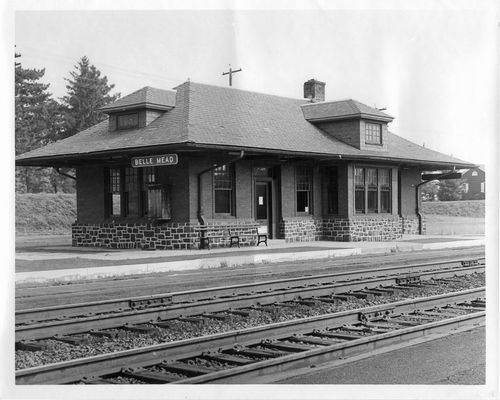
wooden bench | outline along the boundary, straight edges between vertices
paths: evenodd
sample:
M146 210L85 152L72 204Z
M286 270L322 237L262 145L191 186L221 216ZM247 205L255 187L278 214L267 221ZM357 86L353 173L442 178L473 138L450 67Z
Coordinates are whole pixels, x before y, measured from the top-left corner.
M265 244L267 248L268 232L268 227L266 226L260 226L256 228L257 234L257 246L261 243L265 243Z
M249 233L234 233L229 227L228 231L228 235L230 239L230 247L234 246L232 245L237 245L239 249L240 247L240 238L243 237L255 237L256 233L255 232Z
M267 247L268 234L268 230L267 226L260 226L254 229L252 233L247 234L243 233L237 234L230 228L225 229L226 235L221 234L215 235L208 235L208 227L203 225L196 229L198 230L200 235L200 242L199 249L211 249L211 242L213 239L228 238L229 240L229 247L232 247L234 245L240 247L240 238L245 237L257 237L257 247L260 243L264 243Z
M226 237L225 235L209 235L208 232L208 226L202 225L200 227L196 229L199 233L200 237L200 240L199 249L210 249L211 247L211 240L216 239L218 239Z

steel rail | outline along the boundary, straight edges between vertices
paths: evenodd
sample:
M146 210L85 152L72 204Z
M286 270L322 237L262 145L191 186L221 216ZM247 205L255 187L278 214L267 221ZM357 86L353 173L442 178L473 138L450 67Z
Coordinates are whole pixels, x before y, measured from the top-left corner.
M85 376L102 375L117 373L124 367L137 367L150 365L165 359L186 358L195 356L206 350L231 347L236 344L252 343L263 338L276 339L285 335L304 333L313 329L320 329L347 324L353 324L359 322L359 314L375 313L382 314L390 312L406 313L421 309L428 309L434 307L440 307L450 303L458 303L473 300L479 297L485 297L485 287L423 298L406 300L398 302L295 320L288 321L217 334L122 351L30 368L16 371L16 384L59 384L75 382Z
M368 276L375 277L390 274L406 274L420 272L428 268L439 269L446 265L450 268L454 268L465 263L484 262L484 256L475 258L446 260L402 266L392 266L354 271L306 276L233 285L159 294L153 295L99 301L19 310L15 311L15 321L16 325L65 317L69 317L94 313L102 313L133 309L143 306L159 305L190 302L217 297L232 296L244 293L273 290L277 290L281 288L288 288L292 285L296 286L320 284L329 279L333 281L362 279Z
M412 327L400 329L394 331L361 338L325 347L308 350L302 352L264 361L256 362L249 365L241 366L178 381L172 383L176 384L227 383L273 383L272 375L309 366L323 364L336 360L351 357L374 350L432 334L446 332L466 326L472 328L485 324L485 310L469 314L432 322Z
M263 305L294 300L342 293L381 286L395 285L397 280L401 275L381 276L373 278L356 280L313 286L303 286L286 289L279 287L276 291L269 288L266 292L230 297L224 296L209 300L178 304L166 305L143 309L125 311L118 313L97 315L81 318L66 319L27 325L16 326L15 333L16 342L23 340L32 340L48 338L58 334L71 334L87 332L93 329L99 330L120 327L127 323L143 323L158 320L166 320L186 316L225 311L231 308L243 308L258 304ZM437 277L442 278L465 275L477 272L484 272L484 264L443 270L437 270L420 273L419 277L424 280Z

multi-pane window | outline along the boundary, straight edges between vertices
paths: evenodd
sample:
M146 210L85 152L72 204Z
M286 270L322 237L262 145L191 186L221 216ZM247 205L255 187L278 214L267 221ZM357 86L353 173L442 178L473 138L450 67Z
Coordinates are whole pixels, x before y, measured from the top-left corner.
M171 191L169 186L157 183L156 178L156 172L154 168L150 167L144 169L124 168L110 168L108 178L107 201L107 214L112 217L142 217L162 219L171 219L171 206L170 195Z
M117 168L111 168L109 171L109 181L108 194L109 214L113 216L122 216L122 185L121 170Z
M369 123L365 123L365 143L370 144L382 144L381 125L382 124Z
M392 208L391 201L391 174L389 169L379 168L365 168L355 167L354 171L355 189L355 194L354 198L355 204L355 213L390 213Z
M327 212L330 214L338 214L338 171L336 167L329 167L326 172L326 178L327 200Z
M139 207L140 199L138 181L138 170L133 168L125 168L125 186L124 190L125 200L125 216L139 216Z
M232 215L234 213L233 198L233 170L231 166L224 165L217 168L213 171L215 214L228 214Z
M368 213L374 213L378 212L378 186L377 169L373 168L366 168L365 171L366 176L365 180L367 192L367 209Z
M355 168L355 213L365 213L365 176L363 168Z
M310 213L312 212L311 207L312 200L311 196L312 190L312 172L311 168L303 166L296 167L296 212Z
M391 213L391 186L390 171L387 169L378 169L379 177L380 201L380 212L385 213Z
M118 115L117 118L117 129L121 130L122 129L128 129L137 128L139 124L139 118L138 113L129 113L131 114L126 114Z

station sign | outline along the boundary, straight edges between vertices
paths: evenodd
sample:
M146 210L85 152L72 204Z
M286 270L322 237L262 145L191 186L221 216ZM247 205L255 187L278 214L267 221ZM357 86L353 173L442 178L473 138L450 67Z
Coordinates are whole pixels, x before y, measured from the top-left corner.
M133 157L131 160L131 164L133 168L138 168L154 166L161 166L176 165L178 162L178 158L177 154L166 154L162 155L158 155L139 157Z

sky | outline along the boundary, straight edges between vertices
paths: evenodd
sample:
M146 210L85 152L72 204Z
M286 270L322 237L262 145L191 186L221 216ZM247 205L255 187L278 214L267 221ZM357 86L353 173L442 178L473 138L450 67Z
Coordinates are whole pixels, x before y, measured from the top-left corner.
M243 69L234 75L233 86L241 89L297 98L303 98L303 82L313 77L326 82L326 100L355 99L371 106L383 108L396 119L390 124L391 131L414 142L473 163L485 164L485 150L491 143L497 108L496 88L497 26L495 15L485 9L453 9L440 7L423 10L408 9L350 10L201 10L17 11L15 15L15 45L24 67L45 68L44 82L50 83L50 91L57 98L64 97L66 81L78 60L84 55L114 84L116 91L124 95L145 86L169 89L187 80L223 86L228 86L228 78L221 75L230 66Z

